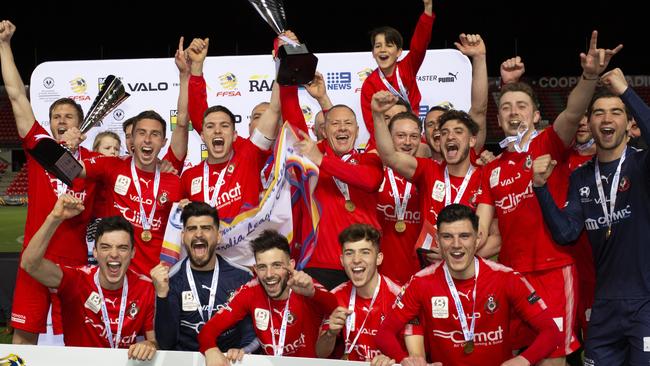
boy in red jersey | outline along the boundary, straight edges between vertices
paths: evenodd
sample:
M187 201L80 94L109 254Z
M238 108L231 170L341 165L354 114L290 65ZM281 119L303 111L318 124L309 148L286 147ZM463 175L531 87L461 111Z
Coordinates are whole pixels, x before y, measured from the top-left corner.
M409 54L399 61L398 60L402 52L403 37L396 29L389 27L381 27L371 31L372 55L378 66L364 81L361 91L361 103L363 119L370 136L367 149L370 150L374 148L374 129L371 106L371 98L377 91L386 90L397 96L409 104L410 108L414 113L418 113L421 95L417 85L416 76L425 56L427 48L431 38L431 30L435 17L432 8L432 0L423 0L424 10L417 23L410 45Z

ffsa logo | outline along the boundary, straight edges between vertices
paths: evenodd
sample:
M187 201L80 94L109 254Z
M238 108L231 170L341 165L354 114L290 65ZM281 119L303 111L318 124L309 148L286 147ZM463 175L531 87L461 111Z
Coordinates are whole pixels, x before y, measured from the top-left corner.
M241 96L240 92L237 88L238 81L236 75L231 72L228 72L223 74L218 77L219 82L224 91L220 91L216 93L216 97L222 97Z
M329 72L326 74L327 82L327 90L351 90L351 72Z

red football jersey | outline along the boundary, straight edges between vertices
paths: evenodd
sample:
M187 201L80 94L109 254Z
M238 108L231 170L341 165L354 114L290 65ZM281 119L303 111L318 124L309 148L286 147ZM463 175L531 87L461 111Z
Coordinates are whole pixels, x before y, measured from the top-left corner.
M98 270L98 266L70 267L62 266L63 275L61 283L57 290L61 305L65 346L96 347L109 348L110 344L108 340L97 290L94 280L94 275ZM118 348L126 348L135 343L138 335L144 336L146 331L154 331L155 293L151 280L128 269L127 274L128 286L127 303ZM119 313L121 304L122 288L115 290L102 289L109 318L113 337L117 336Z
M96 189L97 194L95 198L93 214L93 218L100 218L110 216L112 212L113 201L112 200L112 196L110 192L111 187L107 189L99 182ZM179 174L183 169L183 160L179 160L174 154L170 146L162 160L166 160L171 163L174 168L178 170Z
M220 189L216 206L219 212L220 219L232 219L242 211L257 206L259 202L259 193L261 189L260 172L264 165L268 156L268 151L262 150L247 139L237 138L238 144L233 146L234 154L229 162L214 164L208 164L209 170L209 198L210 200L221 171L225 168L224 177L224 184ZM203 178L204 166L207 160L186 170L181 177L183 196L193 201L204 201Z
M411 180L415 183L420 193L420 197L421 207L424 214L424 218L433 224L436 224L438 213L445 207L446 197L446 188L444 176L444 172L447 165L445 162L440 163L429 158L417 158L417 168ZM477 198L480 193L481 180L483 169L482 167L473 166L473 170L459 203L470 207L475 210L477 206ZM458 195L458 192L464 180L464 176L458 177L450 174L449 178L451 185L451 204L455 201Z
M479 272L476 289L476 302L471 301L474 287L474 278L463 280L454 280L469 326L475 316L474 348L472 353L466 354L463 347L465 343L464 337L453 298L447 284L442 266L444 262L428 267L416 274L396 300L394 308L395 315L401 321L406 322L417 315L423 328L430 356L433 362L441 362L445 365L498 365L513 357L510 342L509 325L512 310L525 319L531 319L540 314L546 307L542 299L538 297L528 282L509 268L491 261L479 259Z
M136 251L130 267L138 273L148 274L151 269L160 262L160 253L165 230L172 204L181 200L180 178L172 173L161 173L157 196L153 198L154 182L154 172L146 172L136 168L141 190L144 209L148 219L155 199L157 203L151 229L152 239L148 241L144 241L141 236L143 229L140 212L139 196L133 182L131 170L132 156L124 157L98 157L84 161L88 180L100 181L111 191L113 200L112 215L121 215L133 225L134 230Z
M254 329L265 354L274 356L273 339L279 344L280 333L286 302L289 301L287 324L283 352L283 356L304 357L316 357L315 348L318 332L322 319L330 314L336 307L336 299L319 284L315 284L316 291L313 297L309 298L293 293L288 300L276 300L270 299L256 277L240 288L225 307L221 309L208 321L199 334L200 351L204 352L208 349L216 346L216 339L220 334L234 325L248 315L253 319Z
M318 182L314 195L320 207L321 215L317 233L317 245L307 267L343 270L340 261L341 249L338 239L339 233L353 223L365 223L380 228L376 213L376 191L380 186L383 175L383 165L378 155L374 153L363 153L351 152L351 156L345 163L339 157L334 154L328 144L324 144L326 153L320 166ZM354 210L350 211L345 208L346 200L334 181L334 176L348 184L350 197L355 206Z
M408 200L403 219L406 229L402 232L396 231L396 224L398 220L394 196L388 172L388 168L384 168L384 178L377 194L376 214L382 229L381 248L385 259L381 266L381 272L390 278L395 279L398 283L405 284L410 278L415 273L420 269L414 248L422 226L422 214L420 208L420 198L415 185L411 185L409 192L405 192L407 182L405 178L394 172L395 183L401 204L406 194Z
M348 357L350 361L371 361L373 358L381 353L375 342L375 336L381 324L387 315L391 312L396 296L401 292L401 287L386 276L381 276L380 290L374 303L368 314L371 298L362 298L357 292L354 310L356 316L354 328L349 335L349 339L345 341L347 330L345 326L339 334L337 344L345 342L346 350L357 336L358 332L362 331ZM339 306L348 308L349 304L350 296L353 286L351 280L340 285L331 291L336 297ZM404 335L422 335L422 328L416 325L407 324L404 329ZM333 353L332 358L340 358L345 350L340 345ZM330 328L326 321L321 328L321 331L326 331ZM400 342L405 352L406 348L402 338ZM365 324L360 328L366 318Z
M86 227L91 218L93 204L95 197L95 183L84 179L73 179L73 185L72 189L66 186L65 193L72 195L84 202L85 209L81 214L62 222L50 240L45 257L54 259L55 262L60 263L60 258L65 258L65 265L82 265L87 263ZM28 195L30 199L25 227L23 247L26 247L34 234L40 227L53 208L58 198L57 193L57 179L46 171L30 154L26 154L27 159L28 189ZM32 149L41 138L51 138L49 134L36 120L31 129L23 139L23 146L26 151ZM79 158L84 159L98 155L79 146Z
M504 264L524 273L562 267L574 263L572 258L565 249L555 244L547 227L544 223L543 216L532 186L532 162L541 155L548 154L561 165L567 160L569 151L551 126L540 132L530 143L529 151L524 153L504 151L499 159L494 160L484 168L481 189L478 202L494 206L502 239L499 261ZM547 185L558 206L562 207L565 202L568 184L567 174L552 174L549 179Z

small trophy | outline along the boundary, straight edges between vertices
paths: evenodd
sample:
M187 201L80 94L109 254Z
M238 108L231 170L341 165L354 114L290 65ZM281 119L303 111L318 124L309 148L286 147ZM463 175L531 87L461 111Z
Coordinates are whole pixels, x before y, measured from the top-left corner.
M73 185L73 179L77 177L83 168L69 150L51 138L41 138L29 152L40 165L70 187ZM122 82L113 75L109 75L106 79L84 120L79 128L82 133L86 133L94 126L100 123L104 117L126 99L130 96L125 91Z
M318 60L317 57L310 53L304 44L300 44L293 42L281 46L278 51L276 64L277 78L277 82L281 85L302 85L311 82L314 77ZM249 0L250 3L278 35L286 30L286 16L282 0Z
M123 83L113 75L108 75L104 80L103 84L99 92L89 110L83 122L79 128L82 133L86 133L94 126L99 125L104 118L109 113L130 96L130 94L126 93Z

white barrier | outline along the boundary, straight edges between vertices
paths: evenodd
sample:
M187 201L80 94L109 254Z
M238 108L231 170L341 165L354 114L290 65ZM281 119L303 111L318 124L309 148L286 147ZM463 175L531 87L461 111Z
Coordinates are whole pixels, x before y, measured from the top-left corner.
M203 355L197 352L158 351L152 361L140 361L128 360L126 349L37 346L0 344L0 365L5 365L5 358L12 354L22 359L23 363L6 363L6 365L19 366L50 366L55 365L78 366L183 366L201 366L205 364ZM305 365L316 366L322 366L331 365L338 366L369 365L367 362L344 361L340 360L266 356L254 355L246 355L241 363L237 363L238 366L301 366Z
M113 74L122 79L126 89L131 96L104 120L104 126L92 129L83 145L91 149L94 137L99 131L109 129L124 137L120 126L124 120L146 109L157 110L168 122L168 137L176 122L176 105L178 94L178 74L173 58L160 59L145 59L48 62L38 65L30 77L30 97L36 119L49 130L48 110L51 103L60 97L69 97L77 101L87 113L105 76ZM240 56L208 57L203 68L208 90L208 105L222 104L232 110L237 120L236 128L240 136L248 137L248 124L252 108L260 102L269 100L274 71L274 64L268 55ZM418 83L422 96L420 112L426 112L429 107L450 100L457 109L468 110L470 105L471 67L470 60L455 49L429 50L418 74ZM360 89L366 77L376 66L370 52L316 54L319 60L318 69L324 76L330 98L334 104L347 104L357 113L360 129L357 146L364 144L369 136L362 121L360 106ZM320 107L302 88L299 93L301 104L307 123L311 125ZM201 161L202 143L197 133L190 133L187 164L194 165Z

